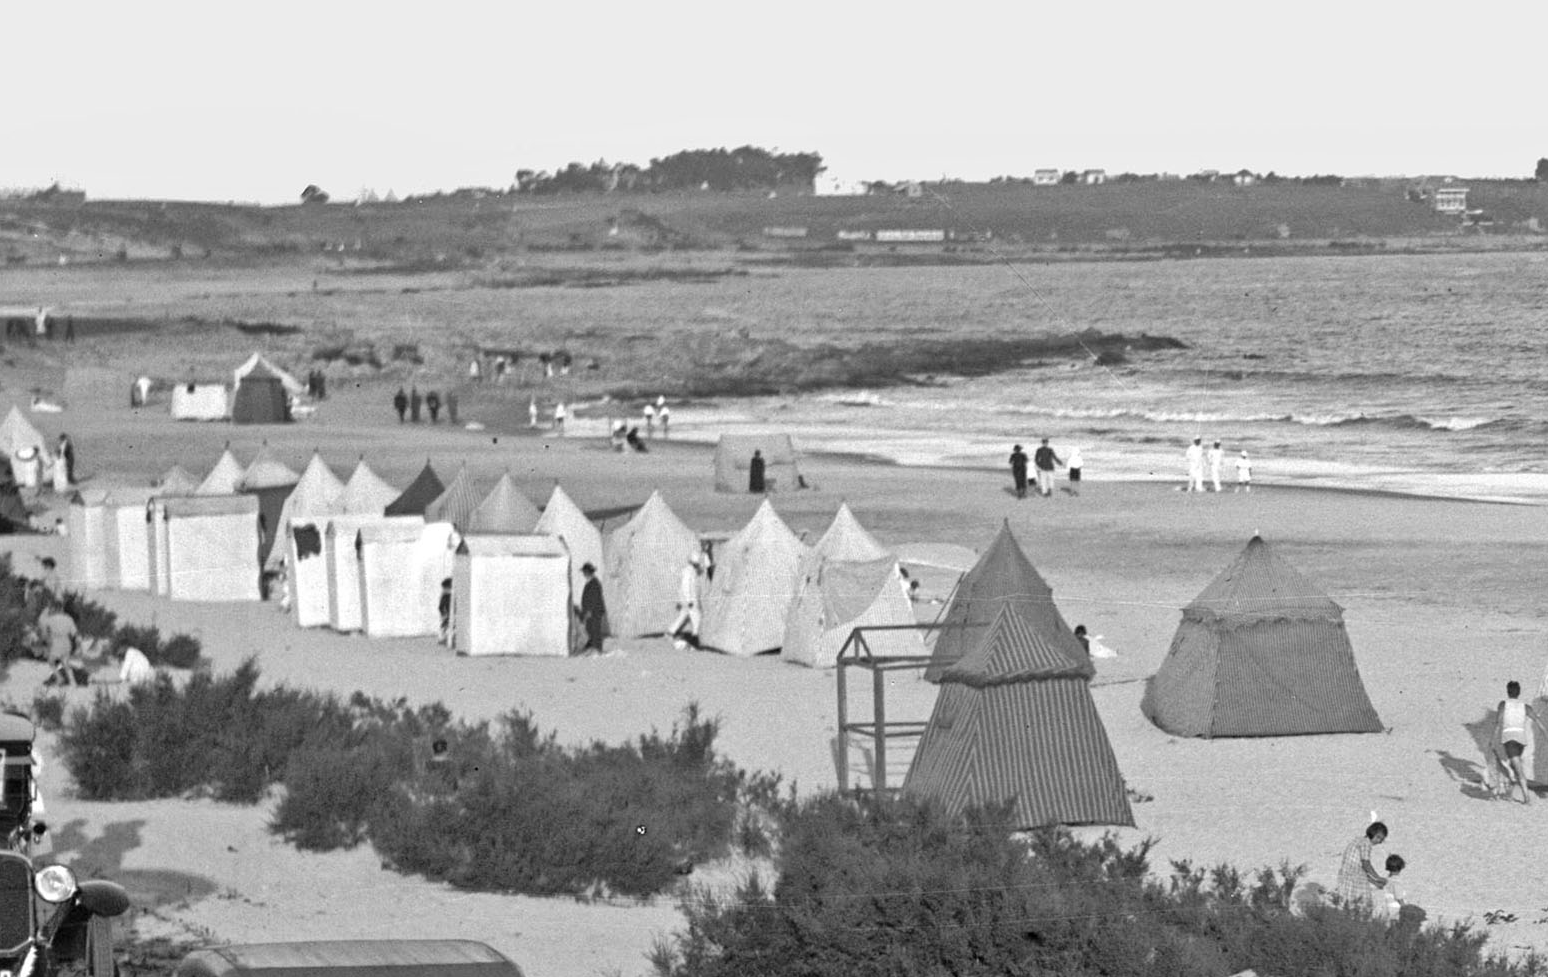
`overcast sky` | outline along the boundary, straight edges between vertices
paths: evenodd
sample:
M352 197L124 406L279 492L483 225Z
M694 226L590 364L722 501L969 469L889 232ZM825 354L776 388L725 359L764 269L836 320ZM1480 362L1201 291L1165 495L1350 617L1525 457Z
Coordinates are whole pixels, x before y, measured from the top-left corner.
M572 160L646 163L681 149L744 145L820 153L834 177L880 179L1029 175L1037 167L1185 173L1205 168L1283 173L1527 175L1548 149L1544 39L1548 37L1548 2L1485 0L1459 5L1340 2L991 2L952 0L927 4L792 0L757 5L693 0L379 4L281 0L88 2L8 0L0 7L10 85L0 122L0 187L42 186L57 180L97 196L290 202L311 182L344 199L366 187L403 194L469 185L506 186L518 168L555 169Z

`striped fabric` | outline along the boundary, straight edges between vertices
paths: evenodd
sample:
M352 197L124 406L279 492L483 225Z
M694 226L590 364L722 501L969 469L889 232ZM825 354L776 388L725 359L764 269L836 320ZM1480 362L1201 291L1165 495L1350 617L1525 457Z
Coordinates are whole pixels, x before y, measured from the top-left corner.
M1058 824L1135 824L1123 780L1087 684L1092 668L1084 657L1071 656L1051 644L1011 608L1003 608L981 643L942 675L937 701L904 783L904 792L933 799L954 815L970 806L1014 801L1015 825L1022 829Z
M1207 737L1268 736L1379 731L1383 728L1362 684L1339 606L1271 551L1261 538L1254 536L1241 555L1186 608L1165 661L1148 683L1141 709L1159 727L1174 734Z
M450 522L458 532L466 532L472 514L483 500L483 496L477 491L465 463L459 470L457 475L440 496L426 506L424 514L427 523L440 522Z
M943 627L937 634L930 663L923 677L932 682L940 681L945 670L983 640L984 631L1004 607L1011 607L1046 641L1066 655L1083 660L1089 658L1054 603L1051 589L1032 565L1012 534L1007 521L973 568L961 579L942 620Z

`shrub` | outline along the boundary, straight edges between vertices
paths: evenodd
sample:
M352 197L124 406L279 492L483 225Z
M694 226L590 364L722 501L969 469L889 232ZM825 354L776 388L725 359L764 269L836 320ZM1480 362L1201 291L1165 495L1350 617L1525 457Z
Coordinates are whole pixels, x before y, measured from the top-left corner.
M198 639L182 634L174 635L164 641L158 629L153 626L124 625L114 632L111 652L117 654L127 647L134 647L142 651L153 666L192 669L198 665L202 648Z
M40 691L32 701L31 714L36 724L42 729L48 731L57 731L62 728L64 719L65 701L62 695L50 695Z
M116 614L101 605L74 591L67 591L62 595L61 602L66 613L75 621L79 634L86 638L105 638L113 635L117 624Z

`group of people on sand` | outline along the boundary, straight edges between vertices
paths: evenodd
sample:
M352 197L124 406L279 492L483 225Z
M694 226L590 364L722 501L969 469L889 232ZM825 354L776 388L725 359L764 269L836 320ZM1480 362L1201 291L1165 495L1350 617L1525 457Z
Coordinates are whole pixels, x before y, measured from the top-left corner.
M1206 492L1206 463L1212 491L1218 493L1223 491L1222 481L1225 453L1220 440L1215 440L1207 450L1204 446L1202 437L1194 437L1185 452L1187 468L1186 492ZM1234 492L1251 492L1251 462L1247 450L1241 450L1235 464L1237 479Z
M1078 496L1082 477L1083 460L1080 448L1073 448L1067 459L1061 459L1050 445L1048 438L1043 438L1030 459L1019 444L1014 445L1009 460L1015 496L1019 499L1026 498L1029 482L1029 460L1035 473L1036 487L1039 496L1046 498L1053 496L1055 471L1060 467L1066 468L1068 475L1068 485L1064 491Z
M1409 902L1398 878L1407 865L1401 855L1390 854L1384 859L1385 876L1376 870L1374 862L1374 848L1385 844L1388 836L1388 827L1379 820L1373 820L1362 834L1345 847L1340 864L1334 894L1340 903L1347 906L1364 905L1375 914L1392 918L1399 918Z
M662 439L669 437L670 409L666 402L665 395L660 395L654 403L647 401L643 407L642 418L646 433L642 437L639 426L630 424L627 420L621 419L614 423L610 435L611 445L614 451L623 451L627 448L636 452L648 452L644 438L654 438L656 426L659 420Z
M407 392L401 386L394 396L392 403L400 423L420 423L423 411L429 414L430 423L434 424L439 423L440 413L444 405L447 412L449 422L454 425L458 423L458 399L455 392L448 392L443 400L438 391L432 390L422 396L414 384Z

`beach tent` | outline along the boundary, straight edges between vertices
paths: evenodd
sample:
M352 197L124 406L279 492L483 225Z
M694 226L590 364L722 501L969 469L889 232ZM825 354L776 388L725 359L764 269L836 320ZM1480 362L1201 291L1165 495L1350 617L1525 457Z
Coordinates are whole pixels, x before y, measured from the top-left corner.
M228 445L215 465L194 490L193 495L229 495L237 493L242 483L244 468L237 460Z
M369 515L334 515L321 520L324 565L328 598L328 626L337 631L350 632L361 630L363 625L361 603L361 568L358 544L360 530L366 527L401 524L418 525L423 521L421 517L389 517Z
M53 458L48 443L37 429L14 403L0 425L0 449L10 461L14 482L25 487L33 487L31 480L32 472L27 462L30 458L29 451L35 451L40 459L45 481L51 469Z
M484 498L477 490L464 462L453 480L438 497L425 507L424 518L427 523L443 522L452 524L459 533L465 532L471 515Z
M230 416L229 396L226 387L222 384L188 382L175 385L172 389L170 411L172 418L180 420L224 420Z
M465 537L458 547L455 560L453 595L454 650L465 655L529 655L562 657L571 654L573 610L568 567L570 554L556 537L537 535L477 535Z
M326 515L334 510L336 501L344 490L344 486L315 450L306 467L281 506L274 528L277 540L282 543L271 548L265 565L267 569L279 566L289 554L289 547L282 544L288 537L289 522L294 518Z
M369 637L400 637L436 635L439 630L439 601L442 581L454 575L454 553L450 544L454 530L448 523L424 524L420 517L405 517L400 520L365 525L358 531L358 543L362 631Z
M334 511L343 514L360 514L383 515L386 509L401 493L374 473L362 457L334 504Z
M715 574L705 591L700 644L729 654L751 655L778 649L783 641L786 616L797 587L801 561L808 550L777 514L766 498L748 524L718 548Z
M124 400L123 392L130 382L131 377L103 367L72 366L66 369L63 385L63 396L67 409L74 413L91 410L117 412L122 408Z
M579 569L588 562L600 570L603 564L603 546L601 532L557 484L552 491L540 518L536 522L534 532L559 537L570 554L570 571L572 588L577 595L581 593L585 580Z
M1257 535L1245 548L1185 609L1166 658L1149 681L1140 707L1155 725L1173 734L1206 737L1234 737L1382 731L1382 725L1363 687L1343 620L1342 608L1278 555Z
M201 480L190 473L180 465L175 464L155 481L156 494L165 495L188 495L195 494L200 486ZM236 469L240 472L239 464Z
M470 514L466 530L471 533L518 534L533 533L540 516L539 509L517 489L509 473L504 472L493 488Z
M789 434L723 434L720 439L714 457L715 487L718 492L749 492L749 464L755 450L761 451L765 464L765 486L767 491L792 490L802 486L797 457Z
M291 616L298 627L320 627L329 625L329 599L327 566L323 556L323 535L328 519L320 517L295 516L288 523L285 538L287 569L285 584L289 592Z
M259 600L258 527L258 499L248 495L156 498L151 506L157 592L176 600L203 601Z
M277 528L285 502L301 477L276 457L266 442L244 471L238 487L239 492L256 496L259 502L260 547L259 554L260 565L265 565L278 537Z
M812 667L833 668L854 627L909 625L909 630L871 632L865 635L866 645L873 655L924 655L923 633L912 628L917 623L913 605L903 588L897 560L889 555L869 560L825 560L814 563L803 574L787 615L780 658Z
M0 482L0 534L30 533L34 531L31 520L31 515L22 499L17 485L11 480Z
M699 537L676 516L658 491L653 491L648 500L627 522L613 530L604 541L603 586L611 631L617 637L633 637L664 633L676 617L679 582L688 557L700 553Z
M289 401L290 395L281 378L262 364L258 364L240 379L231 398L230 417L233 424L265 424L286 423L291 420Z
M424 515L428 506L438 498L446 490L428 460L422 470L404 491L385 508L384 514L388 516L409 515Z
M66 516L66 524L68 531L68 568L65 580L68 587L79 590L101 589L107 585L107 538L109 529L106 491L100 490L81 490L72 495Z
M130 590L149 590L149 559L148 505L156 489L126 487L110 491L105 499L106 519L104 566L106 587Z
M943 671L981 640L983 631L997 616L1002 607L1009 606L1025 620L1041 638L1063 653L1082 659L1088 657L1054 603L1051 589L1032 565L1012 534L1007 521L971 570L961 579L943 616L932 651L932 661L924 673L927 680L938 681Z
M814 563L826 560L867 561L893 556L892 552L878 542L858 521L847 503L841 503L832 523L811 549L807 560Z
M244 379L260 369L279 380L288 394L298 397L304 396L307 392L306 385L293 375L279 367L258 352L254 352L245 362L233 371L233 388L239 387Z
M904 781L903 792L937 801L947 814L958 814L968 807L1014 801L1013 828L1026 829L1050 825L1110 824L1132 826L1134 822L1121 773L1088 686L1093 670L1088 657L1072 656L1052 643L1012 605L1001 605L989 627L979 633L979 641L942 673L936 701Z

